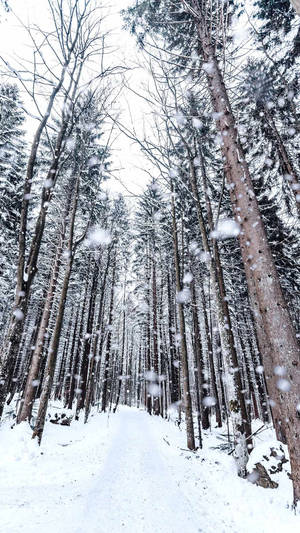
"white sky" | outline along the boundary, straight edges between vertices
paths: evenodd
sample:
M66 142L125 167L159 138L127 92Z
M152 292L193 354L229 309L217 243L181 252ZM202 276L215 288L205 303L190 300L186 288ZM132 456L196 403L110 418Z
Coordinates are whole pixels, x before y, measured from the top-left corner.
M18 62L30 57L32 52L29 38L14 14L25 24L37 24L45 28L47 24L47 0L10 0L9 4L13 12L1 17L0 48L0 55L14 67ZM111 40L113 44L112 61L116 64L134 67L126 75L132 87L138 92L140 85L147 82L148 75L143 69L137 67L139 55L135 39L130 33L122 29L123 22L119 10L124 8L128 5L132 4L132 0L110 0L109 7L107 2L99 0L99 5L103 4L108 14L106 25L112 32ZM116 139L113 144L112 153L112 168L119 169L115 174L118 179L111 179L107 185L107 189L114 193L121 192L126 196L130 195L128 191L138 194L142 191L149 178L139 167L148 167L148 163L141 154L137 145L133 143L123 134L116 134ZM140 132L147 112L147 105L130 91L124 89L118 100L117 105L122 112L122 121L130 127L131 118ZM27 124L29 142L36 127L33 120L29 120ZM27 96L22 94L26 107L32 105ZM3 70L2 63L0 67Z
M48 0L8 0L13 12L1 17L0 34L0 53L11 65L15 66L20 58L22 62L32 56L32 45L26 32L21 26L14 14L26 25L39 25L43 28L47 28L48 10ZM133 0L94 0L97 5L104 6L107 17L105 25L111 32L110 43L110 54L107 59L109 64L122 65L130 68L126 75L129 86L139 93L143 93L143 85L151 84L150 77L146 70L137 65L143 54L138 50L135 39L129 32L122 29L123 23L119 10L133 4ZM150 164L140 151L138 145L129 140L125 135L116 131L115 140L112 147L112 169L120 169L114 172L116 179L111 178L105 187L113 193L121 192L129 199L131 191L135 196L142 192L149 178L148 174L142 170L151 170ZM131 120L139 136L143 136L143 123L148 129L149 125L149 105L125 87L118 99L116 106L122 112L120 121L131 129ZM234 24L235 44L241 48L248 38L247 23L246 17L242 17ZM27 124L29 141L30 141L36 125L31 118ZM26 95L22 95L26 108L31 110L32 103ZM116 84L120 84L120 79L116 77ZM242 61L245 61L245 57L242 53ZM0 62L0 70L4 69Z

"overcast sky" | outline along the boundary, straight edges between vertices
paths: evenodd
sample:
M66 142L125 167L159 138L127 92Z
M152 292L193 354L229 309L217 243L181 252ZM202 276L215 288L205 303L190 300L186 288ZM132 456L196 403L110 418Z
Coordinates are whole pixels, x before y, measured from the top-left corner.
M31 47L28 36L19 23L16 16L25 24L46 26L48 15L47 0L10 0L9 4L14 12L1 17L0 46L0 55L6 59L11 65L16 65L20 58L21 62L25 59L30 57ZM105 25L112 31L111 40L114 46L113 57L113 62L133 68L126 74L131 87L138 91L143 83L147 83L148 75L142 68L138 68L139 54L134 37L128 32L122 29L123 23L119 11L132 3L132 0L110 0L110 2L103 2L108 14ZM138 146L134 144L123 134L117 135L116 131L116 139L113 144L112 154L113 158L113 168L121 169L115 173L118 180L112 178L107 186L113 193L121 191L127 197L130 191L138 195L143 189L148 179L146 174L139 167L143 167L148 164L140 153ZM131 128L131 119L140 131L147 112L147 105L131 92L125 89L120 96L117 104L123 114L121 119ZM29 141L36 125L30 119L27 124ZM24 94L25 105L31 105Z
M48 0L8 0L13 12L1 17L0 54L13 65L17 65L18 56L24 64L25 59L32 56L32 46L28 36L16 17L20 19L26 25L39 25L43 28L47 27L48 13ZM142 58L141 53L137 48L135 38L122 28L123 22L119 11L133 4L133 0L94 0L99 6L103 5L107 16L105 24L107 29L111 30L109 63L126 66L130 69L126 74L129 86L137 92L144 92L142 87L150 83L150 76L145 69L138 66ZM116 179L112 178L107 186L113 193L122 192L126 197L130 197L130 192L137 194L141 193L149 179L148 174L142 170L150 170L149 163L142 155L137 144L133 143L123 134L117 134L117 130L112 148L112 165L114 169L120 169L115 172ZM144 125L149 126L149 107L143 100L133 94L130 90L124 89L118 99L116 107L122 111L121 120L127 127L132 128L132 121L138 133L142 135ZM246 43L248 39L248 25L247 16L236 19L233 28L235 45L242 48L242 42ZM29 120L27 124L29 141L31 140L36 124ZM31 109L32 103L24 96L25 107ZM246 55L242 54L243 61L247 60ZM116 78L116 84L120 82L120 78ZM251 2L247 1L246 4L251 6Z

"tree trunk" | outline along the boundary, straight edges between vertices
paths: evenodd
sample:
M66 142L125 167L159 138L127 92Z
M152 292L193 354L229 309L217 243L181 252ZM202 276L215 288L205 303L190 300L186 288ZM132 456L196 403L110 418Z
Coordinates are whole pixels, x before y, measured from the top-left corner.
M286 173L286 178L289 183L290 187L295 198L295 201L298 212L300 215L300 203L299 199L300 191L300 187L299 178L293 165L290 159L282 139L278 130L275 123L274 119L267 106L265 104L264 109L265 113L271 129L275 138L278 151Z
M99 276L99 260L96 260L96 264L94 265L94 269L91 288L90 291L90 297L88 314L87 321L87 328L83 348L80 389L81 391L77 398L76 415L76 419L78 419L80 410L83 408L86 396L87 386L88 370L93 371L94 361L94 356L92 352L93 340L92 338L96 300L96 293ZM87 421L87 417L85 417L85 422Z
M222 136L222 151L225 163L226 177L229 185L232 204L236 219L241 229L239 238L243 261L257 329L263 328L269 348L265 349L260 345L270 397L278 408L279 421L282 433L288 445L292 472L295 505L300 499L300 474L299 419L297 411L300 382L299 369L299 348L295 333L283 295L276 269L269 245L251 180L249 169L239 138L235 121L213 46L202 14L198 11L199 17L198 31L205 60L211 66L206 73L214 111L218 113L217 127ZM278 368L283 369L283 378L276 374Z
M171 275L168 270L167 286L168 300L168 326L169 348L169 356L170 374L171 380L170 389L171 403L174 404L179 401L179 375L176 357L175 338L174 333L175 329L174 325L175 321L174 314L174 303L171 297Z
M121 390L122 386L122 379L123 367L125 351L126 323L126 312L125 308L126 288L126 275L125 277L124 285L123 300L123 307L122 328L122 333L121 350L120 369L121 375L117 376L118 384L117 388L117 392L115 406L113 410L114 414L116 412L120 399Z
M41 136L49 117L57 94L62 86L66 71L71 55L71 48L66 62L63 67L60 80L51 95L46 112L36 132L28 162L21 213L21 218L19 236L19 248L16 295L13 312L8 330L2 345L0 379L0 418L2 415L5 399L10 383L24 327L24 318L27 312L32 284L37 272L37 266L45 225L49 202L51 199L57 176L58 166L62 150L63 143L71 115L63 112L62 124L57 137L52 161L46 179L48 183L53 182L53 187L43 187L42 192L40 209L31 241L29 253L25 266L28 206L33 178L34 168ZM72 102L75 97L82 69L82 62L70 97ZM69 94L67 90L64 103L66 104ZM70 81L69 91L74 82Z
M104 364L103 389L102 390L102 402L101 411L105 412L107 407L108 399L107 393L108 393L109 364L110 361L111 349L112 332L111 327L113 318L114 304L115 281L116 271L116 252L115 250L112 268L111 292L110 297L110 302L108 322L108 333L107 337Z
M66 408L68 405L70 397L71 389L71 384L72 374L74 363L74 356L76 341L78 325L79 320L80 306L78 306L77 310L74 324L73 329L72 341L71 346L69 360L68 365L68 369L66 374L64 390L64 407ZM72 408L72 403L71 406Z
M191 450L195 450L195 445L193 421L192 405L190 387L187 346L186 341L185 320L183 307L182 303L178 301L177 304L179 321L181 353L181 358L183 377L183 381L184 401L186 425L187 439L187 447ZM173 233L173 239L174 257L176 281L176 287L177 295L181 290L181 284L180 263L178 247L178 239L175 209L174 197L172 193L171 202L172 225Z
M54 374L62 327L65 309L65 306L75 251L73 248L74 229L77 207L80 177L80 173L78 173L74 190L74 198L70 224L68 244L67 248L68 252L68 258L61 292L58 307L57 315L54 330L50 347L45 376L36 423L32 438L38 437L39 444L41 443L47 411L48 403L50 397Z
M38 379L41 359L44 347L46 333L48 329L51 311L57 287L57 279L61 262L61 258L63 250L63 241L64 237L62 234L58 243L50 280L49 286L39 327L37 337L26 384L24 395L24 400L21 405L17 418L17 423L27 420L30 421L36 389L36 383Z
M73 371L72 373L70 385L70 391L68 397L68 409L72 409L74 397L75 395L76 383L78 383L78 377L80 373L80 357L82 345L82 338L84 323L84 317L86 309L87 299L87 295L89 283L90 263L89 261L86 281L85 286L82 308L80 319L80 323L76 348L74 359Z
M212 255L209 244L200 202L196 178L195 168L190 156L190 180L196 206L199 226L203 247L207 255L207 260L210 272L213 293L217 309L217 314L223 357L228 369L227 384L227 390L231 419L233 427L235 453L239 475L243 477L246 475L246 466L248 458L247 443L247 438L249 447L251 446L250 438L251 432L251 426L248 420L245 400L242 391L243 390L239 365L234 343L228 306L226 299L225 289L219 255L215 246L215 259ZM213 372L214 364L213 359L211 355L211 368Z
M156 271L156 266L155 259L156 258L152 257L152 312L153 342L153 368L155 375L155 380L151 383L160 390L159 375L159 366L158 343L158 333L157 310L157 294ZM160 415L160 397L157 393L153 393L153 412L156 416Z

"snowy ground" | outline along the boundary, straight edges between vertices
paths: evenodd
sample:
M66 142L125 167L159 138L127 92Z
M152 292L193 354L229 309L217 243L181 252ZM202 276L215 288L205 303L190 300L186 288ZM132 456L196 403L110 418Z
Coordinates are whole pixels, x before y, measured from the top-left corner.
M287 507L292 498L290 482L276 490L260 488L236 476L234 461L224 452L212 449L218 442L213 434L205 438L205 449L194 454L185 450L185 434L172 423L148 415L144 412L122 407L118 414L110 416L95 414L86 426L80 422L73 422L70 428L48 424L41 449L31 439L31 433L27 425L23 424L11 430L9 424L2 426L0 433L0 531L4 533L55 533L162 533L228 533L295 533L300 531L300 520Z

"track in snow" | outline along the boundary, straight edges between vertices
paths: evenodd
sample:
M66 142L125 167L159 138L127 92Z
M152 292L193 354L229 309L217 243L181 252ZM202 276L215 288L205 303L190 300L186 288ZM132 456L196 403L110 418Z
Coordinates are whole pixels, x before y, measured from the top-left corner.
M292 496L292 487L289 479L276 490L265 490L237 477L234 459L216 448L220 441L215 430L206 432L204 449L193 453L184 450L186 441L184 427L181 432L174 424L136 409L121 406L118 413L111 415L94 413L85 426L82 421L72 423L70 428L47 423L41 449L31 438L31 431L28 424L20 424L12 429L9 423L1 427L0 436L0 533L201 533L299 533L299 520L286 507ZM50 407L53 412L62 407L58 404Z
M180 533L184 532L197 533L204 530L196 526L198 522L189 503L172 478L149 427L151 421L150 417L135 410L123 410L119 420L119 425L111 443L110 449L102 469L97 475L97 480L88 497L83 521L75 532L104 533L149 533Z

